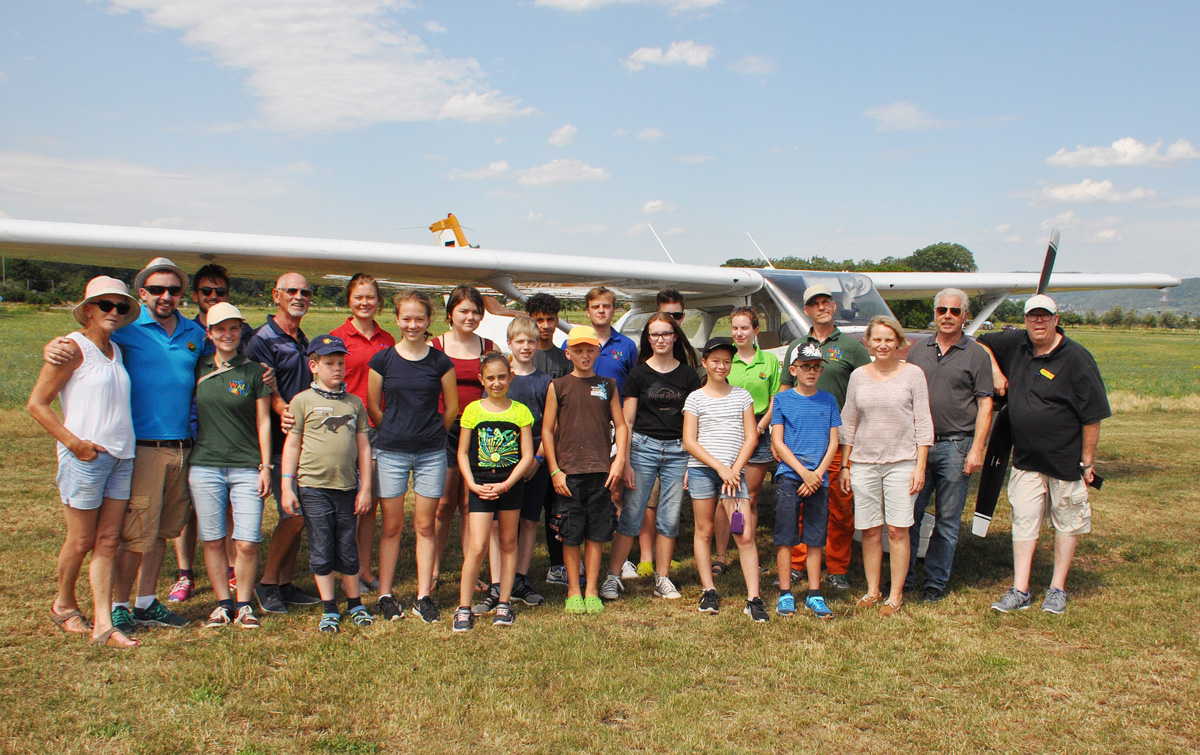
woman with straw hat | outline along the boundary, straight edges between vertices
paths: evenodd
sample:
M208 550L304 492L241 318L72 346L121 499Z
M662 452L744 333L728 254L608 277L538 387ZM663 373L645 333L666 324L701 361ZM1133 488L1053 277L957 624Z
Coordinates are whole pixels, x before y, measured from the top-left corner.
M67 335L70 357L63 365L44 364L26 407L32 415L58 442L58 467L57 482L68 530L57 564L58 594L50 608L50 618L63 632L90 633L95 643L114 648L131 648L141 644L113 627L111 616L113 567L130 493L135 442L130 403L130 383L119 346L111 341L113 332L139 318L138 304L122 281L103 275L88 282L84 299L72 312L82 329ZM91 551L89 577L94 603L94 625L80 610L75 589L83 559ZM60 420L50 407L56 396L61 400L64 419Z

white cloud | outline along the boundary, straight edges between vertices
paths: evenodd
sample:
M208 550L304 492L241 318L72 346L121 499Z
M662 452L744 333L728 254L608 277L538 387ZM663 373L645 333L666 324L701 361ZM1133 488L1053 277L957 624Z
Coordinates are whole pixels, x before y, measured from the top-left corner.
M677 157L677 161L687 164L701 164L710 162L714 160L714 157L710 155L685 155Z
M642 205L641 212L644 214L656 214L665 211L674 211L676 207L667 203L662 200L648 200Z
M503 176L509 172L510 166L507 161L502 160L489 163L488 167L464 172L454 171L446 177L453 179L482 180Z
M1115 243L1123 240L1123 237L1117 229L1108 228L1098 231L1092 236L1091 240L1097 243Z
M1081 218L1074 210L1069 210L1042 221L1041 227L1044 232L1054 229L1070 233L1071 237L1087 243L1114 243L1123 240L1123 236L1116 227L1124 223L1124 217L1112 216L1094 219Z
M447 28L439 23L431 20L426 22L423 26L429 33L447 33Z
M570 145L574 135L578 133L578 129L569 123L553 131L547 142L553 146L564 147Z
M613 134L614 137L619 138L626 136L629 132L623 128L617 128Z
M1095 181L1091 179L1085 179L1079 183L1045 186L1041 190L1041 198L1054 202L1065 203L1069 202L1086 203L1106 202L1113 203L1125 203L1154 198L1157 193L1152 189L1138 187L1125 192L1117 192L1111 180Z
M663 131L654 127L646 127L637 133L635 136L639 139L652 142L660 140L666 136Z
M408 122L453 119L470 122L499 121L533 112L516 99L486 86L486 74L474 58L445 58L429 50L417 35L404 30L394 17L412 6L404 0L276 0L248 3L241 0L108 0L114 11L140 11L150 25L181 32L187 45L207 51L219 66L244 73L247 87L259 98L263 126L286 131L309 132L345 131L383 122Z
M628 71L640 71L648 65L685 65L693 67L705 68L709 59L715 54L715 48L710 45L699 45L690 40L682 42L672 42L665 52L661 47L641 47L626 58L623 64Z
M915 103L902 101L889 104L871 107L864 111L863 115L876 121L875 131L904 130L926 130L944 128L948 124L935 118L927 112L920 109Z
M493 142L494 145L499 145L503 144L508 140L504 137L497 137Z
M592 166L580 160L559 158L537 167L513 172L519 183L525 186L544 186L557 184L606 181L612 175L605 169Z
M602 223L585 223L568 228L567 232L572 235L589 235L593 236L602 234L608 231L608 226Z
M627 235L635 237L640 236L648 230L649 230L650 224L646 221L641 221L629 227L626 231Z
M733 62L728 65L729 69L737 73L748 75L765 75L773 73L776 69L776 64L773 60L761 55L749 54Z
M641 4L661 6L673 12L692 11L701 11L720 4L724 0L535 0L535 5L540 6L575 12L594 10L610 5L619 4L627 4L636 2Z
M679 236L685 233L684 229L680 227L673 227L668 229L660 235L671 237L672 236Z
M1067 230L1081 226L1083 221L1074 210L1070 210L1042 221L1041 226L1043 230L1050 230L1056 228L1060 230Z
M530 210L522 219L526 221L535 221L539 220L544 217L543 213L535 212L537 211Z
M1050 166L1075 168L1091 167L1161 165L1200 158L1200 150L1184 139L1180 139L1168 146L1165 153L1160 152L1164 142L1160 141L1153 144L1146 144L1132 137L1126 137L1113 142L1111 146L1097 146L1087 147L1079 145L1073 152L1063 148L1046 158L1045 163Z

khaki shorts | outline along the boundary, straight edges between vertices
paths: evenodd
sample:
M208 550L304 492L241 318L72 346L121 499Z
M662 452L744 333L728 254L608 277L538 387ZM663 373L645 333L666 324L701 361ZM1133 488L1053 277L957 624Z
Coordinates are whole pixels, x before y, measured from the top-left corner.
M179 536L186 522L191 505L187 482L189 449L167 447L161 448L138 446L134 460L130 500L121 532L122 545L128 552L145 553L156 539L172 539Z
M1066 535L1079 535L1091 532L1091 509L1086 485L1082 480L1064 481L1040 473L1013 468L1007 488L1007 493L1012 509L1012 541L1017 542L1036 541L1043 520L1047 514L1056 532Z
M854 521L856 530L865 530L886 525L897 527L911 527L914 521L914 506L916 495L909 492L909 485L915 465L915 459L897 462L878 464L853 462L850 468L854 508Z

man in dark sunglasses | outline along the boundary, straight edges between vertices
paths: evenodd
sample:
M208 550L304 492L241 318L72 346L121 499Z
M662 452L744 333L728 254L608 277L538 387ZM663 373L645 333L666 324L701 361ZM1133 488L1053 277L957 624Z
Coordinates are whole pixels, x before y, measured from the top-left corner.
M207 328L206 316L209 309L216 304L230 301L230 282L228 270L219 264L211 263L199 269L194 275L192 286L192 297L199 311L194 320L202 327ZM243 321L241 337L237 353L243 353L255 329ZM206 338L204 356L213 354L215 350L210 340Z
M963 331L970 314L969 300L966 292L948 287L934 297L936 333L910 350L907 361L922 368L927 383L936 440L927 457L925 484L915 501L914 523L910 529L910 564L905 590L916 588L916 565L922 522L927 505L933 500L936 519L925 556L923 597L926 602L937 602L943 598L948 584L971 474L982 467L992 420L993 386L991 361L986 351Z
M303 515L290 515L282 509L281 457L285 436L281 423L294 396L309 388L312 382L307 355L309 341L301 329L301 322L311 303L312 293L308 282L302 274L292 272L280 276L271 295L277 309L254 334L245 350L246 355L275 373L275 393L271 404L276 418L272 423L272 449L273 455L272 490L277 506L279 521L271 537L260 583L254 592L264 613L287 613L287 604L308 605L321 602L291 583L302 533L305 527ZM286 483L294 484L293 478Z

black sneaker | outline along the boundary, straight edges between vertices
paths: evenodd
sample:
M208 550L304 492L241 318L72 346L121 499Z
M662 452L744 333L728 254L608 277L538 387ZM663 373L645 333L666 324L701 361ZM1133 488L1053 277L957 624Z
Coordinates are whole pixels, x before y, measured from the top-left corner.
M457 632L465 632L473 629L474 621L474 615L469 606L460 606L455 612L452 627L452 631Z
M385 621L394 621L402 619L404 616L403 606L391 595L387 595L380 598L378 602L379 609Z
M538 606L544 604L546 599L540 594L536 592L526 577L514 585L511 596L514 601L519 601L529 606Z
M287 608L279 594L279 589L278 585L269 585L259 584L254 589L255 596L259 603L261 609L264 613L277 614L287 614Z
M112 623L115 628L128 637L134 632L138 625L130 609L125 606L117 606L112 608Z
M716 614L719 610L719 597L714 587L703 591L699 604L699 612Z
M321 603L320 599L314 596L308 594L299 588L292 584L285 584L278 587L279 596L284 603L292 605L313 605Z
M923 601L929 603L935 603L944 599L946 593L942 589L932 586L925 586L923 593Z
M510 626L514 623L515 615L510 603L502 602L497 605L495 612L495 617L493 621L493 625L502 626Z
M769 621L769 615L765 608L764 604L761 597L756 597L746 601L746 605L743 612L755 622L760 623L765 623Z
M132 613L135 620L140 626L151 626L171 628L181 628L191 623L188 619L167 609L156 597L148 608L144 609L134 608Z
M495 610L499 602L499 585L491 584L483 600L471 608L474 615L482 615L490 613Z
M431 597L427 595L423 597L419 597L411 610L413 614L426 623L434 623L439 621L440 615L438 610Z

